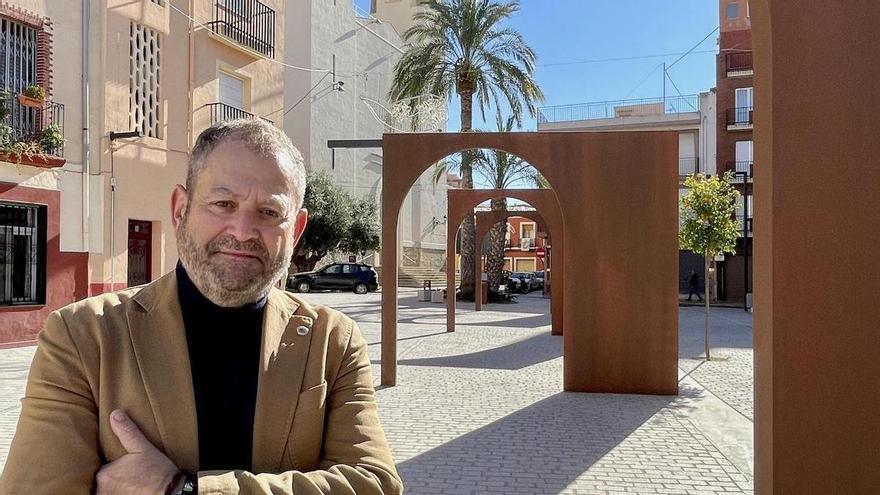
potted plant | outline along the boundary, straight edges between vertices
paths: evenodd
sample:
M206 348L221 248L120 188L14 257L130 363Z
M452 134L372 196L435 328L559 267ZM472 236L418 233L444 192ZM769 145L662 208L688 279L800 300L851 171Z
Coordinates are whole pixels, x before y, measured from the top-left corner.
M5 122L10 113L9 101L11 94L7 89L0 89L0 123Z
M65 142L59 125L55 123L48 125L42 132L40 135L40 145L45 153L54 155L58 153Z
M24 106L36 108L42 108L45 98L45 92L42 86L35 85L31 85L26 87L23 93L18 95L19 102Z

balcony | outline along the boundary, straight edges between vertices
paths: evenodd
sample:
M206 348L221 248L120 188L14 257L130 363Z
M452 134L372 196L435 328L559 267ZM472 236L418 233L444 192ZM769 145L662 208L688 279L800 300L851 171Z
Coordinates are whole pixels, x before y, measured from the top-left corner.
M753 76L753 68L752 51L744 51L742 52L732 52L725 55L726 72L728 77L738 77Z
M257 118L256 115L224 103L217 102L215 103L206 104L210 112L212 125L218 122L243 118ZM275 124L271 120L259 117L270 124Z
M259 55L273 58L275 53L275 26L276 14L274 10L258 0L216 0L214 5L213 20L207 24L214 34L235 44Z
M42 102L33 101L25 105L15 93L0 93L0 161L50 168L63 166L65 162L64 156L64 104L47 100Z
M749 182L754 178L753 169L753 161L727 161L726 164L726 169L733 171L738 175L735 176L735 180L742 181L743 174L747 175Z
M753 107L749 106L750 107L738 107L726 110L727 130L731 131L742 130L751 130L753 127Z
M699 173L699 157L690 157L688 158L679 158L679 176L683 177L694 174Z
M543 107L538 110L538 124L617 118L624 117L636 117L681 114L686 113L699 112L700 106L699 95L688 95L677 97L622 100L565 105Z

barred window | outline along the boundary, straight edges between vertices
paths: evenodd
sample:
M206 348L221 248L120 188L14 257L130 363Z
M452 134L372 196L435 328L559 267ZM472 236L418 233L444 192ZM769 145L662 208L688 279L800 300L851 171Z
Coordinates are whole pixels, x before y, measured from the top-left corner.
M160 41L158 32L135 23L130 24L130 129L139 131L145 136L160 138L160 133Z
M9 203L0 203L0 305L45 304L46 268L46 206Z
M27 25L4 18L0 18L0 87L15 93L20 93L28 86L36 84L37 52L37 29Z

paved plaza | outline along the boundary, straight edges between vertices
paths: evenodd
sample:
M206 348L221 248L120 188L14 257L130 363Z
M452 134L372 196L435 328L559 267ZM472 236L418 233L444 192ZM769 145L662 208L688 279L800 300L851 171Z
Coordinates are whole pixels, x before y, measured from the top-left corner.
M398 387L377 390L382 420L409 494L471 494L494 493L551 494L683 494L752 493L753 364L751 315L739 309L713 309L713 362L698 358L703 352L703 308L680 308L680 396L662 396L566 393L562 391L562 338L549 335L549 301L538 292L520 297L517 304L483 306L487 310L475 314L472 304L459 304L456 333L445 334L445 305L417 302L415 291L403 289L400 298ZM33 347L0 350L0 466L4 464L17 416ZM311 302L327 304L346 312L359 323L370 347L377 386L380 368L380 294L315 293L304 295Z

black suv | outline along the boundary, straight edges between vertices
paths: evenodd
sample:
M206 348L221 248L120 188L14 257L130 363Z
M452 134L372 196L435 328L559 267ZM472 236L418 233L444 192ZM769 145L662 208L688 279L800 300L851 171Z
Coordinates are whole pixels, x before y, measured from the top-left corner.
M378 290L377 274L371 265L351 263L333 263L315 271L298 273L290 275L287 282L287 288L299 292L308 292L314 289L351 290L358 294L365 294L369 291L374 291Z

